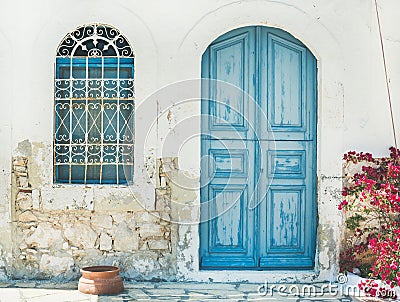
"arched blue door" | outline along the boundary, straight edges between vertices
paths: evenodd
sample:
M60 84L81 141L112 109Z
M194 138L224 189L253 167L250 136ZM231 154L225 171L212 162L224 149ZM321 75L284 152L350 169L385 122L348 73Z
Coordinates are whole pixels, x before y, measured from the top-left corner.
M207 48L202 59L202 78L211 80L203 80L202 90L201 189L200 262L201 269L306 269L314 267L316 223L316 123L317 112L316 89L316 59L301 42L282 30L265 27L252 26L237 29L227 33L217 39Z

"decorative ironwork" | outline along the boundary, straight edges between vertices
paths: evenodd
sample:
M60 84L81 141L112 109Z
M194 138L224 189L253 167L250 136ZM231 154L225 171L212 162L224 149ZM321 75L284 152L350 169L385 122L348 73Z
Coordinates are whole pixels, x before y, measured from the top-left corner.
M106 25L94 24L80 27L66 36L58 48L56 62L55 91L54 97L55 101L54 163L55 167L55 181L66 183L105 183L122 184L132 182L133 172L134 125L134 62L133 53L126 39L116 29Z
M78 56L85 57L99 57L104 56L127 57L134 57L133 52L126 38L115 28L108 25L100 24L86 24L88 25L81 26L72 32L66 35L57 50L57 56L66 57L74 57Z

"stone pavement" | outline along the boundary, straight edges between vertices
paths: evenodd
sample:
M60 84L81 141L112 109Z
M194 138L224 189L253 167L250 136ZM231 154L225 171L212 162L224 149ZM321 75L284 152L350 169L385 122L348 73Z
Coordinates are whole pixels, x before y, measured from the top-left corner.
M102 296L82 294L77 289L77 282L63 283L59 284L35 281L33 282L22 282L0 283L0 302L93 302L117 302L140 301L230 301L283 301L302 302L311 301L336 302L365 301L380 301L375 299L359 298L353 298L334 295L326 293L317 297L313 297L307 296L303 297L286 295L283 291L275 292L271 295L270 290L265 295L259 294L259 284L219 283L163 282L124 282L125 288L124 292L119 295L111 296ZM316 293L320 293L321 284L315 284ZM294 285L300 287L303 285ZM287 289L289 285L285 285Z

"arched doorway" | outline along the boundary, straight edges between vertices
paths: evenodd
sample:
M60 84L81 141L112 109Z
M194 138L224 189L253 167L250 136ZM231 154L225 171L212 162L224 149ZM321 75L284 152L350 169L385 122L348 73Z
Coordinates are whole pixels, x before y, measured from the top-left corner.
M317 118L316 59L305 45L283 30L258 26L251 26L233 30L221 36L209 45L202 58L202 78L210 81L205 80L202 89L201 190L200 259L200 269L309 269L314 267L316 223L316 124Z

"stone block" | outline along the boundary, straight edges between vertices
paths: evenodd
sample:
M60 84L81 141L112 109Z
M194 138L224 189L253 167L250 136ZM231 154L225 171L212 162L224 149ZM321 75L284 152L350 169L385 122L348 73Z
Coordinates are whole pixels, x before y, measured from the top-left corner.
M170 214L169 214L165 212L161 212L160 214L159 212L160 218L163 222L171 222L171 218Z
M156 205L155 207L156 211L165 212L167 208L170 210L170 207L169 207L171 199L171 193L169 188L156 188Z
M42 206L44 210L82 210L80 209L88 210L94 210L93 188L71 187L67 187L63 188L57 187L43 187L41 190L42 202Z
M27 158L23 157L18 157L13 160L13 165L16 166L27 166L28 161Z
M17 186L21 188L27 188L28 186L28 180L27 176L19 176L17 180Z
M15 166L14 169L15 172L19 173L23 173L27 174L27 167L25 166Z
M72 251L72 256L78 259L80 259L86 256L87 254L86 250L74 249Z
M18 192L17 196L16 197L16 207L23 211L28 210L32 208L33 204L32 194L23 192Z
M139 231L141 239L152 237L163 237L164 235L164 227L156 224L151 224L148 223L140 225Z
M118 224L126 220L126 214L124 213L114 213L113 215L112 213L112 218L114 222L114 223Z
M109 229L112 227L112 217L109 215L94 214L91 218L91 223L94 228Z
M121 261L121 265L125 270L125 276L128 278L134 278L138 276L138 274L144 274L148 276L153 272L160 273L160 266L158 261L159 257L158 253L149 251L143 252L137 252L126 258Z
M51 247L54 248L59 249L62 247L63 239L61 230L54 228L51 224L47 223L40 223L34 231L32 235L25 239L26 244L29 246L47 249Z
M57 276L61 274L66 273L71 269L74 264L74 262L72 258L67 254L60 256L55 256L51 255L43 254L40 261L40 265L39 267L42 272L46 272L52 276Z
M86 249L84 254L81 255L81 261L79 265L82 267L83 266L85 266L98 265L99 261L99 259L104 259L102 255L102 252L98 249L96 249L92 248L94 249Z
M25 211L19 215L18 220L21 222L34 222L38 220L38 218L30 211Z
M79 247L83 249L92 248L94 247L98 237L97 233L86 223L77 221L73 223L67 223L63 226L64 228L64 236L68 239L72 246Z
M136 222L134 213L127 213L125 214L125 218L124 220L131 229L135 230L136 228Z
M151 239L147 242L150 250L168 250L169 248L169 241L164 239Z
M124 222L120 224L119 224L114 233L114 249L118 251L126 251L126 252L138 250L139 246L139 237L137 232L129 228L127 224Z
M135 220L138 222L149 222L154 224L155 223L159 221L159 216L158 212L140 211L142 212L136 212L135 215Z
M33 189L32 192L32 205L33 209L34 209L38 210L39 208L40 196L40 191L36 189Z
M101 233L100 238L100 250L103 250L108 251L112 249L112 238L108 235L104 233Z

